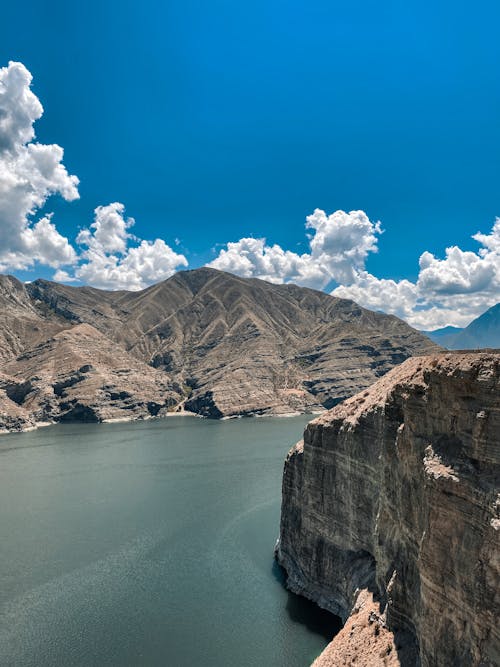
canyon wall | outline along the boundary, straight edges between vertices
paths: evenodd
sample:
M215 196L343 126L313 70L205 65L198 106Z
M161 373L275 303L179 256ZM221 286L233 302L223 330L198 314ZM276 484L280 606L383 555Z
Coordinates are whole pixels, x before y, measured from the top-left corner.
M500 441L500 354L495 352L441 354L410 359L365 390L308 424L302 441L291 450L285 463L280 537L275 555L287 572L287 586L341 616L347 625L314 665L320 666L350 664L403 664L433 667L500 665L500 506L499 483ZM359 657L352 661L353 649ZM385 642L380 651L380 636Z

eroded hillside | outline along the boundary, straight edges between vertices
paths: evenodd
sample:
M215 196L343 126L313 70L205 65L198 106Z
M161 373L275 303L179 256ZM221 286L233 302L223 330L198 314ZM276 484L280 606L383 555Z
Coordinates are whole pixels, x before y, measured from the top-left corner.
M276 285L253 279L245 279L207 268L178 273L168 280L140 292L108 292L87 287L72 287L41 280L25 285L10 277L0 278L0 371L21 385L32 384L43 399L34 400L33 393L9 389L10 395L16 394L18 410L27 410L27 419L38 421L83 416L122 418L124 409L134 416L148 415L147 404L157 402L156 412L182 408L204 416L219 417L247 414L279 414L326 409L365 387L410 356L435 350L438 346L397 318L363 309L352 301L338 299L321 292L290 285ZM95 374L72 384L62 403L56 386L70 383L83 366L93 366ZM97 381L97 372L102 386L111 385L109 394L98 394L104 401L99 411L89 404L92 388ZM137 381L133 392L127 383L131 376L117 375L115 371L128 366L145 378L143 396ZM46 371L52 360L59 367L61 340L66 340L67 358L54 375ZM120 405L109 398L121 392L133 396L126 405ZM38 362L46 370L41 374L34 371ZM57 336L71 330L71 338ZM152 387L158 386L156 398Z

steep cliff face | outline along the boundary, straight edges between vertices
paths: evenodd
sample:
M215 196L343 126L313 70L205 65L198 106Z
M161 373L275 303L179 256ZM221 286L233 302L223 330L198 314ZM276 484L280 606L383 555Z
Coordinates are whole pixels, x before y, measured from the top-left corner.
M288 586L341 616L354 629L359 623L359 595L374 594L380 627L390 634L386 652L375 652L366 664L392 664L395 652L402 663L436 667L500 665L500 498L499 494L500 432L500 353L453 353L410 359L373 385L309 424L302 441L291 450L285 463L281 525L277 557L288 573ZM339 656L347 638L338 636L316 665L351 664Z

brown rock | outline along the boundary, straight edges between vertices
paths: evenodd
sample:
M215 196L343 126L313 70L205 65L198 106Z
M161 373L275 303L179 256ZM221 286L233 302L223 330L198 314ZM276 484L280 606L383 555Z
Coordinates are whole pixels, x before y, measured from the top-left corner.
M366 590L361 590L358 595L352 612L345 625L323 652L314 662L312 667L345 667L353 665L357 667L398 667L401 663L400 657L402 650L393 634L387 627L384 616L380 612L380 605L374 601L372 593ZM415 664L415 654L407 650L406 662Z
M240 278L208 268L178 273L166 281L139 292L109 292L86 287L72 287L41 280L25 285L11 277L0 277L0 370L15 377L18 388L8 390L33 419L88 419L117 418L124 413L134 416L147 413L144 405L171 403L166 387L174 390L178 407L208 417L322 411L363 388L409 356L438 349L434 343L397 318L365 310L354 303L319 292L290 285L275 285L258 280ZM65 378L59 379L48 369L58 368L64 344L70 361L73 354L79 359L63 364ZM131 393L135 398L125 401L105 398L100 388L107 384L113 387L112 394ZM136 365L134 388L129 386L130 377L114 371ZM78 380L79 366L91 366L97 370ZM38 363L45 369L43 379L36 380ZM65 401L53 392L64 385ZM142 391L137 372L146 377ZM154 381L158 385L157 397L150 383ZM93 334L82 327L90 324Z
M12 276L6 276L0 275L0 364L5 361L14 358L25 350L37 344L58 331L68 327L68 321L60 318L43 304L31 298L24 284Z
M281 527L277 558L288 572L288 586L347 620L356 604L360 590L372 592L390 631L399 637L398 659L413 642L419 656L408 663L434 667L463 666L486 667L500 664L500 526L499 475L500 451L500 353L453 353L410 359L367 389L307 425L303 442L291 450L284 467Z
M178 404L181 398L179 389L172 385L167 375L134 358L88 324L81 324L58 333L51 338L26 352L3 367L10 377L1 383L8 398L37 422L56 421L95 421L144 418L163 414Z
M10 398L7 393L7 388L15 383L14 379L0 372L0 434L9 432L22 431L30 429L35 427L35 420L27 411Z

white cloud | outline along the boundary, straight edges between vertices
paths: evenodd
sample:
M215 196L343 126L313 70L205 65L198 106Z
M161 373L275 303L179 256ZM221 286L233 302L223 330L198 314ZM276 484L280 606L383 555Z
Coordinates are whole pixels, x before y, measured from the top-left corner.
M105 206L96 207L94 221L89 228L80 231L76 241L85 248L79 258L83 261L76 267L74 276L59 273L59 278L67 282L75 278L86 284L103 289L117 289L138 290L169 277L180 267L188 266L187 259L173 250L162 239L157 239L153 242L142 240L139 245L129 247L129 241L140 241L128 231L135 224L133 219L124 217L124 205L117 202Z
M57 267L61 265L74 263L76 257L76 253L66 238L60 235L51 220L53 215L49 213L32 226L23 231L23 240L27 250L33 258L40 262L48 265L52 267Z
M265 239L243 238L236 242L229 243L208 266L246 277L255 277L272 282L294 282L301 285L322 289L332 281L349 283L354 281L357 272L363 269L368 253L377 251L377 234L381 234L380 223L372 223L363 211L353 211L349 213L340 210L329 215L317 208L313 214L307 217L306 228L314 231L309 239L310 253L299 254L283 249L278 245L267 246Z
M336 296L353 299L366 307L395 314L405 319L415 327L428 330L449 325L464 326L500 300L500 220L496 219L490 234L477 233L472 237L482 245L477 252L465 251L455 246L446 249L444 259L439 259L429 252L421 254L419 265L420 271L416 282L379 279L366 272L360 272L352 285L338 287L332 292Z
M406 320L415 327L428 330L448 325L464 326L500 299L500 219L496 220L490 234L477 233L473 237L481 246L477 252L464 251L455 246L446 249L443 260L426 251L420 257L418 281L381 279L368 272L364 267L369 254L378 250L378 237L382 232L380 223L371 221L363 211L337 211L330 215L317 208L313 214L307 217L306 228L312 232L309 238L309 252L300 255L276 245L267 245L265 239L244 238L228 244L209 265L245 277L256 277L276 283L293 282L300 285L323 289L332 281L338 285L332 293L336 296L351 299L368 308L394 314Z
M319 264L313 265L309 254L299 255L293 252L284 250L278 245L268 246L265 239L243 238L238 241L228 243L226 249L220 250L218 257L209 264L211 267L236 274L246 278L254 277L276 283L293 282L306 286L315 287L321 287L329 282L328 274Z
M31 75L21 63L9 62L8 67L0 68L0 151L16 152L18 147L27 144L35 137L33 123L43 115L43 108L39 100L30 89L32 79Z
M22 63L10 62L8 67L0 68L0 271L29 268L37 261L55 267L74 262L76 254L66 238L59 233L48 214L36 222L32 219L50 196L60 194L67 202L78 198L78 177L69 175L62 162L63 150L60 146L32 143L35 136L34 123L43 115L43 107L30 88L32 76Z
M341 285L332 292L337 297L350 299L373 310L381 311L394 314L403 319L409 319L417 302L417 294L415 284L407 280L395 281L391 279L379 279L366 271L362 271L356 277L355 282L347 286Z
M70 275L67 271L62 269L58 269L54 274L53 276L53 280L57 282L68 283L78 282L76 277Z
M60 146L35 143L34 123L43 115L43 107L31 88L32 76L22 63L10 62L8 66L0 69L0 271L27 269L33 267L36 262L56 268L54 279L67 282L80 280L91 285L114 289L138 289L172 275L177 267L187 265L186 257L176 253L159 238L152 242L138 240L128 231L134 224L133 218L124 218L124 204L116 203L96 208L94 222L78 234L77 243L85 248L79 256L68 240L58 232L50 213L36 220L35 216L51 195L61 195L67 202L78 198L78 177L69 175L63 164L63 150ZM74 266L73 275L61 266ZM130 247L131 242L139 245Z
M310 241L311 250L310 261L323 267L329 277L339 283L348 284L354 281L357 272L364 269L366 260L370 252L377 252L377 235L381 233L380 222L372 223L364 211L353 211L349 213L339 210L328 216L321 209L316 209L313 214L307 217L306 227L315 231Z
M483 246L479 251L479 255L484 258L487 258L490 253L492 253L491 257L500 255L500 218L497 217L490 233L488 234L477 233L471 237Z
M428 294L441 295L465 294L483 291L491 285L496 273L496 268L493 263L473 252L465 252L455 246L446 249L446 256L444 260L437 259L432 253L424 252L421 256L419 262L420 271L418 281L420 288ZM492 253L488 253L489 260Z
M116 202L106 206L100 206L95 209L95 218L89 229L84 229L77 235L77 243L88 246L89 248L97 251L110 253L117 252L123 254L126 252L128 240L134 237L128 231L135 223L134 218L124 218L124 212L125 208L122 203Z

